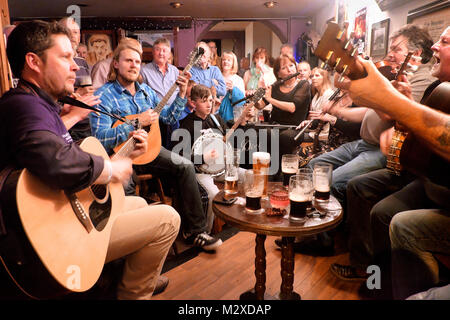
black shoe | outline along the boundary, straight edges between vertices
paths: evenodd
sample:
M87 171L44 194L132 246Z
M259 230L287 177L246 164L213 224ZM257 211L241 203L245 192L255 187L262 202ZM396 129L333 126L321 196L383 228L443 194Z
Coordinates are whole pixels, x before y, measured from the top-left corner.
M157 280L157 283L154 290L153 295L156 295L163 292L167 287L169 283L169 278L165 276L161 275L160 275Z
M329 238L325 240L324 238L318 238L316 239L305 239L299 242L293 242L293 248L294 252L304 254L316 256L330 256L334 255L334 243L333 239ZM276 245L281 248L282 246L282 239L276 239L275 242Z
M222 240L220 238L216 238L204 232L201 233L192 235L186 238L186 242L193 245L201 248L207 251L212 251L214 250L222 244Z
M367 274L362 272L356 268L352 266L348 265L343 265L335 263L334 263L330 265L330 272L340 279L346 281L362 281L366 280L368 276Z

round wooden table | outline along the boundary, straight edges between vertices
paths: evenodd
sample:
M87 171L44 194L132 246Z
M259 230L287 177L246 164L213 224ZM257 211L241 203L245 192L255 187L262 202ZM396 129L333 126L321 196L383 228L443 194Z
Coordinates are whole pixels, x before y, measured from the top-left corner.
M268 216L264 213L256 215L247 213L245 209L245 200L239 192L237 201L231 205L225 205L217 203L213 200L213 210L216 216L217 216L229 224L238 228L243 231L248 231L256 234L255 255L255 273L256 281L254 289L243 293L240 297L241 300L263 300L272 298L265 294L266 266L266 254L264 244L267 235L278 236L282 236L282 246L281 275L282 281L278 298L284 300L297 300L301 299L299 294L293 291L294 273L294 256L293 243L296 236L304 236L318 234L335 228L342 220L343 215L342 208L339 203L334 197L330 196L330 205L334 210L327 212L325 216L319 217L315 215L311 217L303 224L294 223L289 220L287 216ZM271 207L268 200L262 200L261 206L266 209ZM223 190L216 195L215 200L222 199L223 195ZM270 189L281 183L271 182L269 188Z

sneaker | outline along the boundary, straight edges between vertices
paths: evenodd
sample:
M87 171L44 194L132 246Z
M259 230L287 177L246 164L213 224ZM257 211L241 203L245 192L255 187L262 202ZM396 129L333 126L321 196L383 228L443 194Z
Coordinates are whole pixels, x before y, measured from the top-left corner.
M203 249L207 251L211 251L214 250L222 244L222 240L220 238L216 238L204 232L201 233L192 235L186 239L187 242Z
M336 263L332 263L330 267L330 271L337 277L342 280L347 281L359 281L366 280L369 276L365 273L352 266L346 265L341 265Z

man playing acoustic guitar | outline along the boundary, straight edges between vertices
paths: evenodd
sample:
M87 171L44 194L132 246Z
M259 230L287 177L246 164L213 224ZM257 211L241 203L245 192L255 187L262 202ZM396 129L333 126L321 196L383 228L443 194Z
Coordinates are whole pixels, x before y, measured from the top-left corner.
M101 102L98 107L103 110L123 117L136 114L142 126L157 124L159 116L167 125L175 123L185 108L187 99L185 98L189 75L179 75L177 81L179 92L171 105L163 108L160 114L153 110L160 102L156 94L148 85L137 82L140 73L141 61L141 53L132 46L117 46L113 54L113 61L107 83L95 93L101 96ZM192 162L162 147L155 159L149 163L133 166L138 174L151 173L173 181L176 191L174 198L175 208L181 213L183 234L187 242L207 250L214 250L221 245L222 241L218 238L210 236L207 232L206 214L202 205L200 193L196 180L194 166ZM97 137L108 151L122 143L133 129L131 125L125 123L113 128L113 120L108 116L91 113L90 118L93 135Z
M70 125L86 116L86 110L74 107L62 120L59 114L61 109L56 100L74 92L75 72L79 69L76 64L67 29L56 24L40 21L22 22L9 36L7 52L12 71L20 80L20 85L3 96L0 101L0 115L5 121L0 130L2 152L0 156L0 169L5 172L4 168L25 169L52 190L62 190L69 195L93 185L127 183L132 172L131 159L147 151L146 132L141 129L130 133L137 143L135 149L129 156L110 160L85 152L73 142L68 130ZM124 203L114 221L109 221L103 230L109 230L110 234L106 234L107 252L101 252L94 242L91 253L87 248L81 248L82 257L101 260L100 270L104 263L126 256L123 273L117 292L117 299L151 299L167 254L178 233L180 222L179 214L169 206L148 206L144 199L136 197L123 197L123 190L119 184L122 197L113 199L114 206ZM0 222L0 253L4 264L12 274L16 271L32 281L27 287L32 289L46 289L47 283L40 283L42 273L37 268L31 256L24 248L30 247L29 240L34 245L42 239L27 239L19 228L20 224L17 213L10 211L11 198L7 198L3 189L1 196L1 208L4 214L3 229ZM60 243L80 229L82 234L93 237L103 233L95 229L86 234L72 211L70 216L76 223L77 230L66 234L45 234L45 238L50 239L44 252L37 252L41 258L52 251L54 258L65 257L80 249L81 242L73 243L72 247L61 248ZM44 217L50 213L35 205L32 214L38 222L40 229L44 227ZM61 202L46 201L56 210L62 206ZM81 280L93 271L80 269ZM18 207L28 199L17 199ZM77 261L68 261L62 263L78 265ZM46 261L45 267L49 267L53 261ZM87 103L94 104L99 102L95 99ZM27 288L26 284L20 283L22 288ZM30 190L31 194L41 190ZM55 216L55 222L62 213ZM71 266L63 266L64 270ZM9 178L4 187L9 184Z

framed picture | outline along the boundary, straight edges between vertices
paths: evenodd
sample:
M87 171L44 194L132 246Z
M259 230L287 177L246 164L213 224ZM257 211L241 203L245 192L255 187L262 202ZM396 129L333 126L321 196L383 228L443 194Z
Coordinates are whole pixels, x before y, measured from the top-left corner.
M412 23L426 28L430 34L434 42L438 41L442 33L450 23L450 1L437 1L427 5L417 8L408 12L407 21L408 23Z
M367 19L366 21L367 8L363 8L356 13L354 29L354 38L353 42L354 46L358 48L358 53L361 54L365 52L366 52L366 48L367 44L366 40L366 36L367 24L366 26Z
M387 19L380 22L372 24L371 35L371 44L370 57L384 57L387 53L389 37L389 29L390 19Z
M111 30L82 30L82 41L87 47L87 56L86 60L88 64L92 66L97 62L111 56L113 51L116 44L115 33Z

